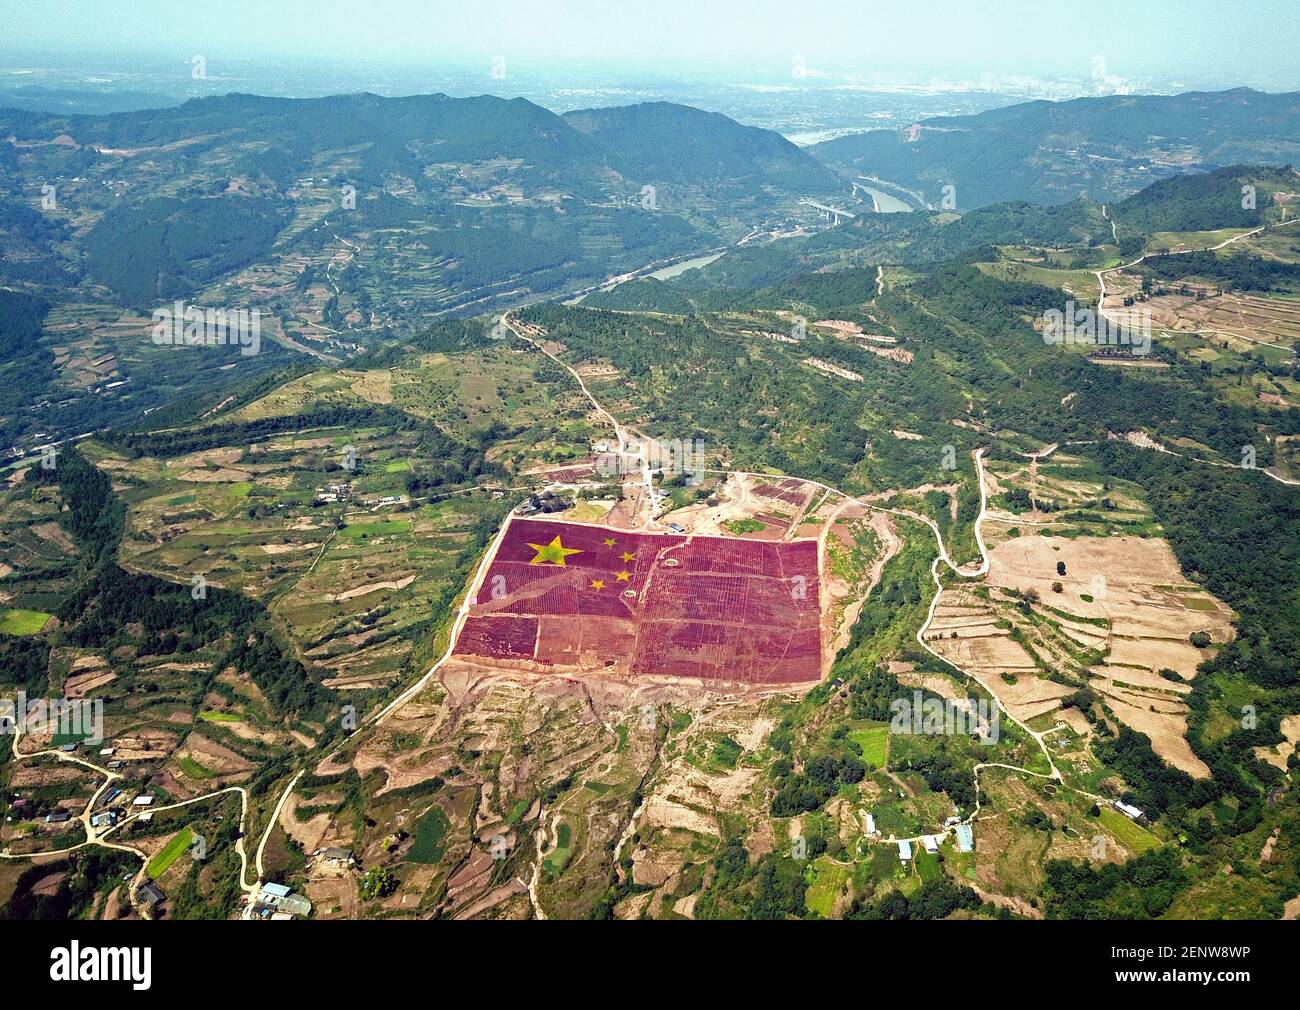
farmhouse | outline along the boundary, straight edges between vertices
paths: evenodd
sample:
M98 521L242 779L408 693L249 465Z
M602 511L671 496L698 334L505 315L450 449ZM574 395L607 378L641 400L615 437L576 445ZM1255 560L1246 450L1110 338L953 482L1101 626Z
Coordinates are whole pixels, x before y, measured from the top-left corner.
M1145 816L1143 811L1133 806L1120 801L1114 801L1115 808L1128 817L1136 821L1141 819Z
M935 835L923 835L921 840L926 852L933 854L938 852L938 843Z
M352 851L348 849L339 847L328 847L318 851L319 858L325 863L342 867L351 867L355 861Z
M973 851L973 829L971 825L967 824L959 824L956 828L956 836L958 852L969 852Z
M165 900L165 895L157 885L152 881L146 881L137 889L136 894L137 899L150 908L153 908Z
M308 915L312 909L311 902L305 897L292 893L287 886L274 883L262 884L262 890L255 900L254 915L263 920Z
M912 859L912 847L910 841L904 840L900 840L898 843L899 856L901 861L907 861Z
M290 894L278 900L277 905L279 911L292 915L306 916L311 913L312 907L310 900L303 896L296 894Z

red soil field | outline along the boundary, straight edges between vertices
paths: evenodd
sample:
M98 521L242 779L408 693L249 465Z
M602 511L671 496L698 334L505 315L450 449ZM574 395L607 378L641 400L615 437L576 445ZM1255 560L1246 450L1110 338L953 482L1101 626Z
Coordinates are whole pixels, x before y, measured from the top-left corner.
M776 543L715 537L638 533L597 526L513 517L480 588L454 650L455 654L586 669L616 667L633 675L692 678L760 685L816 682L821 674L820 597L816 541Z
M776 501L781 501L794 506L801 506L806 499L807 495L806 485L801 481L793 480L784 480L775 485L768 483L760 484L754 488L754 494Z

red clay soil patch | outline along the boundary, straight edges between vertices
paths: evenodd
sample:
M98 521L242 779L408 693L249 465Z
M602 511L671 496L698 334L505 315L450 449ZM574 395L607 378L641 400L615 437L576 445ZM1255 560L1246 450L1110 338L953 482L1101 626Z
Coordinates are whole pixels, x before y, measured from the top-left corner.
M812 540L772 543L716 537L628 532L602 526L513 518L479 590L454 650L457 655L521 661L540 667L616 668L636 676L686 678L754 684L793 684L818 681L821 667L820 598L817 543Z
M596 461L593 457L580 460L576 460L562 466L544 466L534 467L526 472L530 475L543 475L551 480L561 482L569 482L588 479L596 475Z
M785 479L772 483L762 483L756 486L753 490L756 495L775 501L779 501L801 508L807 498L808 493L804 482L796 479Z

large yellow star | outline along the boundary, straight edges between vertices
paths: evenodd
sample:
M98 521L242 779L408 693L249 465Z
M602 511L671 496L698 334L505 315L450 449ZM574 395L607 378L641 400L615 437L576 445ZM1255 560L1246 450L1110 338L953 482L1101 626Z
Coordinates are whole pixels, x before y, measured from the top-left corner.
M630 581L631 572L624 570L616 573L616 580L620 582Z
M613 538L605 538L603 542L606 547L612 547L616 545L616 540Z
M565 548L561 542L560 536L558 534L548 545L530 543L526 545L537 551L537 555L528 563L532 565L547 563L553 563L560 566L565 566L567 556L582 553L582 550Z
M590 586L591 589L596 590L601 590L605 588L606 583L602 580L592 580Z
M635 559L635 554L626 552L621 555L621 560L625 562L629 562Z

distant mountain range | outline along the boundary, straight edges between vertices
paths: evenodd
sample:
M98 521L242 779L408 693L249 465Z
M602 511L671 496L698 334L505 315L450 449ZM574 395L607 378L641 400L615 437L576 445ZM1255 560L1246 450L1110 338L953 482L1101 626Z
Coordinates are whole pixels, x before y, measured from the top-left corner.
M773 131L741 125L725 116L661 101L622 107L576 111L564 114L563 120L589 138L605 152L608 166L631 178L648 175L678 184L710 180L754 183L803 193L832 191L844 188L822 164Z
M0 108L0 288L14 288L12 318L30 319L33 304L78 318L57 340L62 374L51 373L47 354L14 337L4 357L22 367L29 395L0 402L0 441L56 427L81 433L174 400L193 384L182 363L157 354L143 329L154 309L179 299L206 306L260 310L267 352L240 366L244 373L287 349L342 359L387 337L412 333L442 316L471 315L591 288L620 276L724 248L747 236L820 224L818 211L801 202L850 200L850 184L781 136L692 108L662 103L557 115L524 99L435 95L387 98L365 93L314 99L287 99L238 94L190 100L183 105L90 116Z
M524 99L430 95L390 98L364 93L313 99L287 99L234 94L109 115L79 115L0 109L0 282L32 284L58 299L56 288L103 285L119 305L146 311L162 301L205 294L229 304L275 301L286 326L315 338L352 329L357 340L414 326L432 316L477 311L605 282L613 276L728 245L753 232L815 224L819 214L801 200L848 200L849 183L774 132L743 126L723 116L665 102L558 115Z
M351 95L299 100L232 94L169 107L85 116L0 108L0 285L38 301L58 329L61 377L36 376L32 347L19 339L11 356L31 372L36 400L0 411L0 433L87 430L172 400L198 378L161 359L140 335L153 309L177 299L232 309L260 308L268 354L307 352L338 360L444 317L479 315L535 301L568 298L690 258L732 249L711 265L665 285L647 280L592 299L610 307L704 307L740 289L772 288L811 271L952 259L1003 242L1093 246L1137 233L1246 225L1256 220L1239 205L1241 177L1205 174L1215 163L1277 165L1300 155L1300 98L1242 90L1222 93L1031 103L972 116L928 120L911 131L877 131L800 149L775 133L690 107L659 102L556 114L524 99ZM869 196L851 192L858 175L879 178L940 208L948 184L965 213L873 214ZM1190 180L1121 204L1121 199L1180 172ZM831 228L833 213L814 204L858 214ZM71 389L83 391L76 405L59 400ZM1289 175L1268 184L1294 189Z
M367 93L314 99L282 99L239 94L193 100L178 106L106 116L54 115L0 111L0 130L22 141L41 141L63 133L84 146L118 151L185 143L190 153L234 145L252 145L243 164L282 182L312 167L311 158L356 145L358 178L380 180L385 173L409 172L419 188L433 188L424 169L433 164L475 164L500 159L514 162L521 180L568 180L579 186L613 172L629 183L709 186L740 181L781 190L825 192L847 188L814 159L774 132L740 125L724 116L666 102L577 112L562 117L524 99L491 97L452 98L442 94L389 98Z
M813 145L809 152L847 177L869 176L884 179L922 194L927 202L941 207L947 185L961 210L1012 199L1054 204L1085 196L1101 202L1126 196L1165 176L1245 163L1282 165L1300 161L1300 93L1268 94L1243 88L1221 92L1195 92L1172 96L1116 96L1059 102L1035 101L968 116L927 119L907 129L871 131Z

